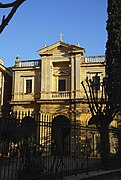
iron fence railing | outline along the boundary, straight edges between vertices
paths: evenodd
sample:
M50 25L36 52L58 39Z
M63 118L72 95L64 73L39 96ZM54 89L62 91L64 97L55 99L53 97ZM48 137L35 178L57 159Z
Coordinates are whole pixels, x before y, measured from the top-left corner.
M48 177L50 179L58 178L63 179L63 177L69 175L73 174L77 175L78 173L87 172L94 169L99 170L101 165L100 150L99 148L100 138L98 131L94 128L84 127L80 125L77 120L76 126L73 122L64 121L64 120L53 123L53 119L49 119L45 120L44 116L36 115L29 116L31 114L21 114L7 118L1 118L0 121L0 180L21 180L44 179ZM110 134L114 139L113 135L113 131L111 129ZM113 144L112 148L115 148Z

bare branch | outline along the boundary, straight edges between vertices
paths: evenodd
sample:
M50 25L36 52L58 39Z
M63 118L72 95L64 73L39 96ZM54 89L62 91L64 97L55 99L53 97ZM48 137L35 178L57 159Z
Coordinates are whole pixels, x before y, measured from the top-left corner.
M89 97L87 93L87 91L84 85L83 80L81 83L85 92L89 106L92 116L94 116L93 106L92 108Z
M101 110L104 102L104 84L102 82L102 91L101 96L100 105L99 109Z
M2 22L0 26L0 33L2 33L2 32L6 26L7 26L9 22L12 18L18 8L25 0L17 0L12 3L6 4L4 4L0 3L0 8L5 8L12 7L11 11L10 12L6 18L5 17L4 15L2 21ZM5 7L6 6L8 7Z
M89 82L87 78L86 82L88 86L90 95L90 97L92 104L93 109L96 114L96 111L98 111L98 104L96 102L94 94L94 91L91 81L89 85ZM96 109L95 110L95 108L96 108Z
M0 8L9 8L15 6L15 5L17 1L13 1L15 2L9 3L4 4L0 3Z

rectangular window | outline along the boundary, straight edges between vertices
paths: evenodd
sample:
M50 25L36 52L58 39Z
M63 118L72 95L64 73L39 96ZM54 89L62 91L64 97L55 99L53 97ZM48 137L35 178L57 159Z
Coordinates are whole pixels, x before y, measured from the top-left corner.
M101 90L100 89L100 76L96 75L97 76L93 76L92 79L93 87L95 91Z
M66 91L66 80L64 79L59 79L58 86L58 91Z
M27 94L32 93L32 79L28 79L27 81L26 79L26 92Z

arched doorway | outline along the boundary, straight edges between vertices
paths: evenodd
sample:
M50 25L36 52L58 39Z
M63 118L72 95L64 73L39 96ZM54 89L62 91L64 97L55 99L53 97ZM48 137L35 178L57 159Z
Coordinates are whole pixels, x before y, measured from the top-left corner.
M67 116L61 115L59 115L55 117L52 122L52 137L51 135L52 139L51 143L52 147L51 145L52 154L57 155L69 155L70 153L70 130L71 124L69 118L65 117Z

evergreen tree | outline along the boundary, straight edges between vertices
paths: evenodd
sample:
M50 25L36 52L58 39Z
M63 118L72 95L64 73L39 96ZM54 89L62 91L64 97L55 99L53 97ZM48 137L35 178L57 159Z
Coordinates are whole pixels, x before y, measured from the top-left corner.
M107 79L108 81L107 86L108 90L109 98L113 95L116 99L117 94L119 94L121 86L120 83L121 85L121 0L108 0L108 6L107 10L108 14L107 28L108 38L106 46L106 67Z
M88 124L90 125L95 124L100 134L101 146L101 156L104 163L107 163L109 159L110 152L109 131L109 127L115 116L121 109L121 0L108 0L108 9L107 7L108 17L107 26L108 38L106 46L106 70L107 76L104 80L102 86L102 95L100 99L98 95L98 90L96 93L91 81L87 79L86 82L86 86L82 81L82 85L84 89L88 102L90 110L92 117L89 119ZM88 87L88 90L85 88Z

